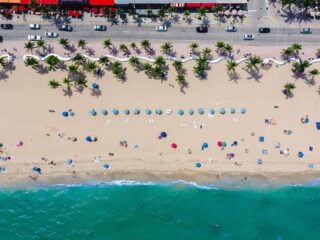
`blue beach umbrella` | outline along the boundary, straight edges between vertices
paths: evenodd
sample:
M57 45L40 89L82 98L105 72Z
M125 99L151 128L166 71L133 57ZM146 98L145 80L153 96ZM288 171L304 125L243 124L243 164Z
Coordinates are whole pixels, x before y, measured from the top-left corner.
M160 109L156 109L156 113L157 115L161 115L162 114L162 110Z
M207 148L208 148L208 143L203 143L201 149L203 150Z
M179 109L178 112L178 114L182 116L183 114L184 116L184 112L183 109Z
M92 116L96 116L97 114L96 110L95 109L91 109L89 112L90 115Z
M103 165L104 170L105 169L109 169L109 164L105 163Z
M123 112L124 114L129 115L130 111L128 109L124 109Z
M220 114L225 114L225 109L222 107L220 110Z
M139 115L140 114L140 110L137 108L135 108L133 112L135 115Z
M234 107L230 107L229 110L230 113L233 114L235 113L235 111Z
M72 159L68 159L67 162L68 165L72 165L73 164L73 160Z
M298 152L298 156L299 158L303 158L304 156L303 152Z
M147 115L151 115L152 113L153 112L149 109L146 109L145 112Z
M202 107L198 109L198 114L203 115L204 113L204 109Z
M239 109L239 112L243 114L246 113L246 109L242 107Z
M62 116L64 117L68 117L69 113L67 112L62 112Z
M193 115L194 114L194 110L193 109L189 109L189 111L188 111L190 115Z
M160 136L163 138L166 138L167 137L167 133L165 132L161 132Z
M99 85L95 82L93 83L92 84L92 88L94 89L98 89L99 87Z
M69 114L69 116L73 117L75 114L73 111L70 111Z
M209 109L209 114L213 115L214 113L215 115L215 110L212 108Z
M113 116L114 115L118 115L119 113L120 112L116 109L112 109Z
M108 113L109 112L105 109L102 109L101 112L102 115L107 115Z
M194 165L198 168L202 167L201 166L201 163L199 162L198 162Z
M91 136L87 136L85 140L88 142L92 142L92 140Z

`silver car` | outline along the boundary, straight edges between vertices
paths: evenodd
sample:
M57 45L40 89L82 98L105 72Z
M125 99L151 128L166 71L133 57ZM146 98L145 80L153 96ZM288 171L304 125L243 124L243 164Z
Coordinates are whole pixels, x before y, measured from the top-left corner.
M230 25L231 26L227 26L226 29L227 32L236 32L237 30L238 29L234 26Z
M28 40L31 41L38 41L42 39L42 37L38 35L28 35Z
M45 37L50 38L57 38L58 37L58 33L54 32L45 32Z
M38 24L29 24L29 28L33 30L38 30L42 27Z
M167 31L167 27L165 26L157 26L156 29L157 32L166 32Z
M256 37L252 34L246 34L243 36L243 40L254 40L255 38Z

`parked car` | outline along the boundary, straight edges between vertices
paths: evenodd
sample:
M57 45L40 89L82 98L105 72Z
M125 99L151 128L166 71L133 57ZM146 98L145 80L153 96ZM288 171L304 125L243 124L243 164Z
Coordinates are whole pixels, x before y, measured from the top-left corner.
M231 26L227 26L226 29L227 32L236 32L237 30L238 29L234 26L230 25Z
M58 37L58 33L54 32L45 32L45 36L48 38L57 38Z
M29 24L29 28L34 30L38 30L42 27L38 24Z
M208 27L204 26L198 26L196 29L197 32L200 33L207 33L208 31Z
M59 25L58 28L60 31L67 31L72 32L73 31L73 27L69 25L65 24L67 25Z
M107 29L108 28L104 25L94 25L94 30L97 31L106 31Z
M5 30L8 30L13 29L13 25L11 24L1 24L0 27Z
M270 31L270 28L259 28L259 33L270 33L271 29Z
M38 35L28 35L28 40L31 41L38 41L42 39L42 37Z
M156 29L157 32L166 32L168 30L167 27L168 26L157 26Z
M300 28L300 33L303 34L311 34L312 32L311 28L302 28L301 30Z
M251 34L246 34L243 36L243 40L254 40L255 38L255 36Z
M3 42L3 38L0 34L0 42Z

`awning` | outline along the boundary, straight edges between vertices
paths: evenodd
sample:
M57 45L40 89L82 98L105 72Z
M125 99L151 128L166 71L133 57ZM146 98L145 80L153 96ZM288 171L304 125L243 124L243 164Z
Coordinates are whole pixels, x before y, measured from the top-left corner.
M88 0L88 5L93 6L114 6L114 0Z
M39 2L38 0L39 4L46 5L52 5L50 4L54 5L58 5L59 4L58 0L39 0Z
M23 6L19 6L19 12L24 12L25 11L25 7Z

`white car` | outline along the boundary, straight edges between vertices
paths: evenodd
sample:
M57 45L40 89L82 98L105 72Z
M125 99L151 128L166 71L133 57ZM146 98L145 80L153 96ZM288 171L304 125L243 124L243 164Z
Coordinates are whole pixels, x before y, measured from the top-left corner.
M29 24L29 28L34 30L38 30L42 27L38 24Z
M227 32L236 32L237 30L238 29L234 26L230 25L231 26L227 26L226 29Z
M104 25L94 25L94 30L97 31L106 31L107 29L108 28Z
M28 35L28 40L31 41L38 41L42 39L42 37L38 35Z
M45 32L45 36L48 38L57 38L58 37L58 33L54 32Z
M254 40L255 38L256 37L252 34L246 34L243 36L243 40Z
M167 30L167 26L157 26L156 29L157 32L166 32Z

